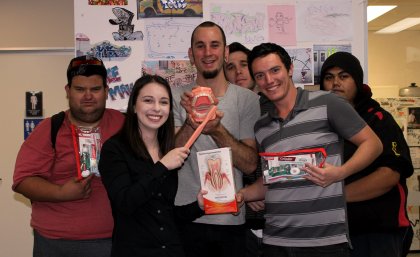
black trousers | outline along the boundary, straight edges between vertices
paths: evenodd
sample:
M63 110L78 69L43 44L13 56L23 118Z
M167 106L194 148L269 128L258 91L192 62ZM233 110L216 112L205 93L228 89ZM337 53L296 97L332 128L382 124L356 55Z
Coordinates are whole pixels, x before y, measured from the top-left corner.
M205 257L244 257L246 248L245 243L245 237L246 229L244 225L217 225L194 223L186 223L180 228L181 236L184 245L184 249L187 257L198 257L196 256Z

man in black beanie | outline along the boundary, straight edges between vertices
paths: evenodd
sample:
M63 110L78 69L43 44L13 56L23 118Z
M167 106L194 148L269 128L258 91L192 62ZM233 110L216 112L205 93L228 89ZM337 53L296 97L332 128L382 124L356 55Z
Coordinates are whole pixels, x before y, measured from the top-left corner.
M320 88L334 93L347 99L354 107L359 114L373 130L381 140L383 144L383 152L373 163L363 170L349 177L345 181L346 200L348 204L348 215L350 236L353 247L351 256L389 257L406 256L411 244L413 233L407 214L406 207L407 192L406 179L413 174L413 167L408 146L400 128L391 115L381 107L378 102L372 99L372 93L369 87L363 83L363 71L358 59L350 53L344 52L338 52L327 58L321 69ZM344 159L349 159L356 150L356 146L345 140Z

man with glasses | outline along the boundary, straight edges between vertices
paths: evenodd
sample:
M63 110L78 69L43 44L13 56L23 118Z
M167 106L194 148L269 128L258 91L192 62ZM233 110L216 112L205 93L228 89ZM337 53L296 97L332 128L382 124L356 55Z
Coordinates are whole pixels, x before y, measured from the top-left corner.
M81 56L71 60L67 70L68 83L65 87L66 94L69 104L69 109L65 112L64 119L56 135L56 144L52 143L53 136L51 135L52 125L51 117L41 122L22 145L17 157L14 174L13 190L26 196L32 202L32 212L31 225L34 230L34 246L33 257L58 256L78 257L83 256L109 257L110 253L113 224L112 214L108 198L100 177L91 174L84 177L80 177L79 152L77 132L81 127L85 131L95 131L94 138L84 139L92 142L89 152L98 162L101 144L120 129L123 123L124 117L120 112L105 108L108 91L108 87L106 83L107 71L102 61L96 58L88 56Z

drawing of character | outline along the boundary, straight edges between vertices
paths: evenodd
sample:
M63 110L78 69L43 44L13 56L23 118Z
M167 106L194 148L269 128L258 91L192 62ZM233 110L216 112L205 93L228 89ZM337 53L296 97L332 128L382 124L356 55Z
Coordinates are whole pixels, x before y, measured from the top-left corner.
M276 27L280 33L284 33L286 32L285 27L286 24L290 24L289 23L292 19L293 18L285 17L282 12L276 12L275 17L276 18L270 18L270 26L272 27Z
M114 40L118 41L127 40L143 40L143 33L140 31L135 31L134 33L134 25L132 24L132 20L134 16L134 14L128 10L123 8L116 7L112 9L112 11L117 18L118 19L110 19L109 22L113 25L119 25L119 29L118 32L113 32L112 34L114 38Z

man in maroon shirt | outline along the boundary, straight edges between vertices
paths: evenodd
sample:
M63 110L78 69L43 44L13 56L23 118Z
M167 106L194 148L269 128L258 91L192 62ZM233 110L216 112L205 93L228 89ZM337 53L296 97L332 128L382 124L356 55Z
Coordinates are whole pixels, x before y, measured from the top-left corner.
M31 226L34 230L34 257L49 256L64 256L73 257L86 256L109 257L110 253L113 224L112 214L108 198L100 177L92 174L80 178L80 170L75 153L79 154L79 150L73 147L78 146L77 129L83 127L85 131L91 131L92 138L83 138L87 142L91 142L90 146L93 163L99 160L100 147L104 141L117 132L123 124L124 116L120 112L105 108L108 91L108 87L106 83L107 71L101 60L88 56L81 56L71 60L67 72L68 83L65 87L69 108L65 113L64 119L57 133L55 147L51 139L51 117L41 122L22 145L17 157L14 174L13 190L24 195L31 200L32 206Z

